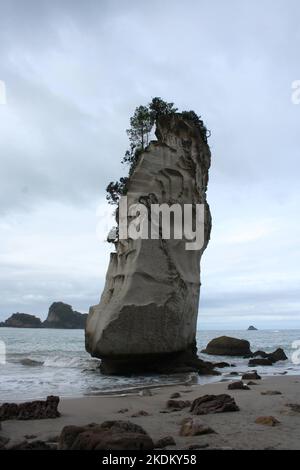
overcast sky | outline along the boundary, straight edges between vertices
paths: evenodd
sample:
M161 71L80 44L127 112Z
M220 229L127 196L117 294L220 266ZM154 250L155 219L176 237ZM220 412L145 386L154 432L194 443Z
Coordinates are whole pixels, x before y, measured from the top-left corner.
M0 79L6 84L7 104L0 107L0 320L17 311L36 314L44 318L51 302L61 300L83 312L98 301L103 287L110 248L104 241L109 224L109 210L105 202L105 186L126 171L119 163L127 147L126 128L136 105L148 103L155 95L174 102L181 109L193 109L202 116L212 135L210 139L212 158L208 196L213 218L212 238L202 260L202 286L199 319L200 328L247 328L251 323L260 328L300 328L300 304L299 137L300 107L291 102L292 82L300 78L300 4L298 0L179 0L150 1L102 0L0 0Z

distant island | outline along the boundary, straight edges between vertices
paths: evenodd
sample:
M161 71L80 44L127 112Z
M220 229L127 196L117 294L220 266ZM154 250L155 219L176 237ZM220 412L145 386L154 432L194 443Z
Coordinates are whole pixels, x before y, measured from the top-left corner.
M252 331L257 330L257 328L252 325L248 327L248 332L249 330Z
M43 323L40 318L33 315L19 312L13 314L3 322L0 322L0 327L27 328L42 328L65 329L84 329L86 324L87 314L82 314L79 312L73 310L72 306L69 305L62 302L55 302L50 306L47 318Z

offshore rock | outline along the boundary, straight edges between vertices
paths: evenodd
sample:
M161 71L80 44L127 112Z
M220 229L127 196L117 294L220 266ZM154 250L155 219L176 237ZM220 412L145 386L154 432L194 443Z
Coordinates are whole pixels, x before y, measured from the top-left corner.
M202 350L202 353L213 355L230 356L234 356L251 357L252 353L250 349L250 343L246 340L240 339L224 336L213 339L207 345L206 349Z
M145 239L116 240L116 252L111 254L104 290L99 304L90 308L86 329L86 349L94 357L102 358L101 372L109 374L148 372L184 372L199 371L203 373L213 373L213 365L197 358L196 339L196 331L200 286L200 260L210 238L211 222L209 207L206 201L206 193L211 156L209 148L197 124L182 118L180 114L158 118L156 131L157 141L152 141L142 154L128 184L127 200L128 206L137 203L142 203L149 207L151 203L172 205L177 202L183 209L184 204L203 204L205 209L204 226L204 244L199 250L186 250L186 239Z

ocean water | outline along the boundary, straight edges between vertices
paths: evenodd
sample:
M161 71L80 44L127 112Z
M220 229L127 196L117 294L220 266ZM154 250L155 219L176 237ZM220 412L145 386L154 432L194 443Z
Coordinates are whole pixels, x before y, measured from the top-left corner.
M84 331L78 330L26 329L0 328L0 340L6 345L6 363L0 363L0 402L6 401L44 398L51 393L64 397L75 397L119 390L132 387L159 384L178 383L189 378L189 374L161 375L149 375L129 377L102 376L98 369L99 361L90 357L84 349ZM300 365L294 364L291 360L293 342L300 339L300 330L221 331L198 331L197 340L199 352L213 338L224 335L249 340L253 351L260 349L270 352L282 346L290 360L276 363L273 367L255 367L260 375L270 375L279 374L286 370L288 374L295 374L300 375ZM247 359L209 356L199 353L200 357L206 360L219 362L224 361L236 364L236 369L221 369L222 376L216 377L199 376L196 380L200 383L218 381L227 376L230 370L241 371L249 370Z

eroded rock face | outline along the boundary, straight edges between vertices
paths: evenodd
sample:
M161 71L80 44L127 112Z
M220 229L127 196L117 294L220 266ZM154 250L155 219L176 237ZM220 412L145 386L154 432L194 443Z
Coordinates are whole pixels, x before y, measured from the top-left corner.
M102 359L102 371L106 373L126 373L152 371L170 372L176 370L184 371L201 370L202 365L206 371L214 369L197 358L195 343L200 285L200 258L209 241L211 226L211 217L206 198L206 193L210 163L210 151L197 126L192 122L183 120L180 114L161 118L157 124L156 133L158 140L150 143L142 155L128 185L128 206L138 202L148 205L154 202L158 204L205 204L204 244L200 250L187 250L185 239L170 240L158 239L119 240L116 244L116 252L111 254L104 290L99 304L90 308L86 329L86 349L91 355Z

